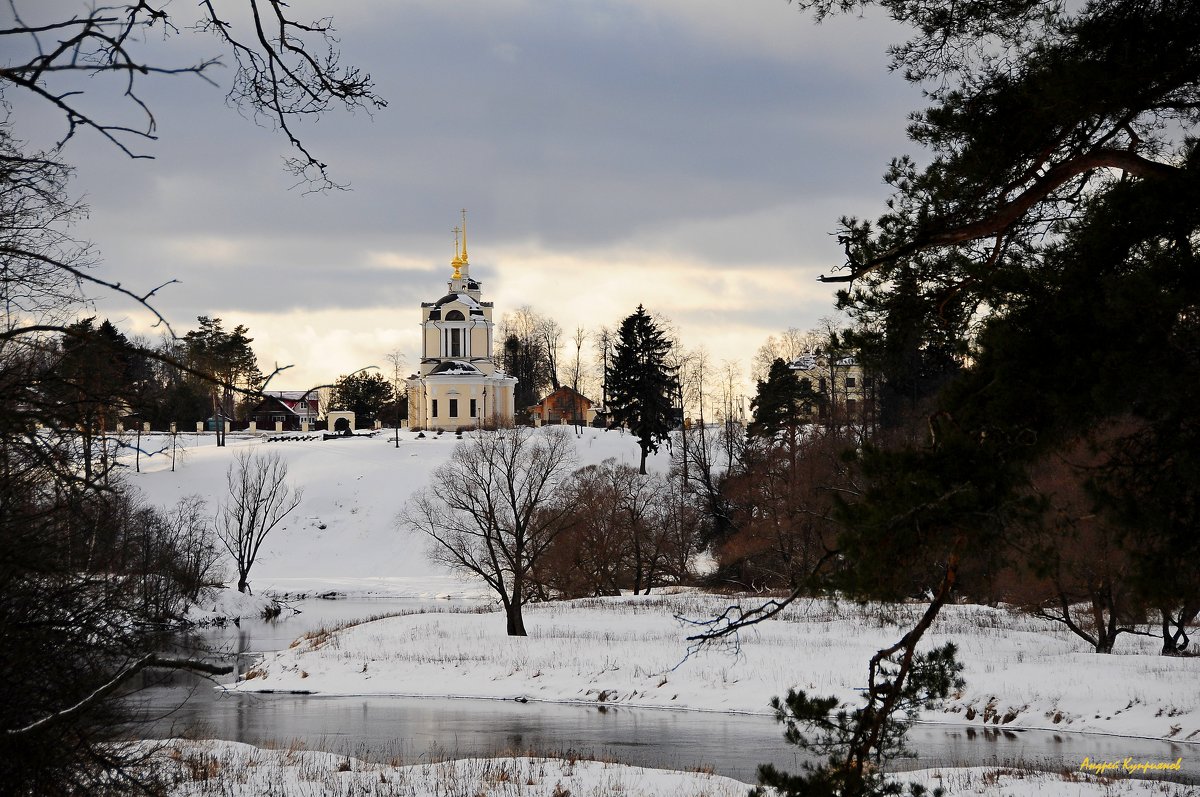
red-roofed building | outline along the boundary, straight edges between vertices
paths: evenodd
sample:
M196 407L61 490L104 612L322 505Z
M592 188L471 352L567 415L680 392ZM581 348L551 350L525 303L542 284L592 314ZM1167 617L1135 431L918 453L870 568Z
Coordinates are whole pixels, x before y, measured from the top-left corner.
M274 430L276 423L282 422L282 429L286 431L302 431L302 423L307 422L310 429L314 428L320 413L319 398L317 391L275 391L264 391L264 398L250 414L250 419L256 422L258 429L268 431Z

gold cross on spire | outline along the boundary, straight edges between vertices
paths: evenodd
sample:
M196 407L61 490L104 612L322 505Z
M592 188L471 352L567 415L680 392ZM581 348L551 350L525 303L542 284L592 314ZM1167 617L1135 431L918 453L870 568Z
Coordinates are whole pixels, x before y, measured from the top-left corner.
M467 212L465 208L461 209L462 219L462 238L461 259L464 265L468 263L467 245L466 226L466 218Z
M452 279L456 280L461 279L461 267L464 263L464 259L460 254L460 240L459 235L461 230L458 226L453 229L455 237L455 255L451 262L454 269Z

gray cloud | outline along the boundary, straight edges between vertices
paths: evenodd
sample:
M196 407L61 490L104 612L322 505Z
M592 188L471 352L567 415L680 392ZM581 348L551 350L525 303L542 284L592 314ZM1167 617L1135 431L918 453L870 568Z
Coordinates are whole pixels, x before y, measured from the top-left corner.
M887 24L843 18L818 28L785 2L554 2L340 2L335 14L346 59L371 70L390 106L373 117L335 114L301 128L307 142L353 190L314 197L287 190L291 180L279 167L286 149L280 137L224 108L222 90L185 78L147 80L144 95L158 117L160 141L145 145L156 161L129 161L93 137L72 142L66 155L79 165L76 185L88 195L93 215L79 230L101 247L108 271L133 284L178 276L184 288L165 293L163 308L184 320L218 307L257 311L395 306L402 312L439 291L459 206L471 208L472 255L486 262L490 251L527 245L584 258L637 247L687 257L698 269L751 270L770 264L815 270L839 257L829 233L840 214L874 215L886 193L879 178L891 156L909 149L902 135L905 113L920 102L917 92L884 70L883 45L897 35ZM779 296L756 311L665 312L711 329L723 322L781 328L826 314L816 290L794 301ZM182 62L211 53L211 40L184 36L152 46ZM20 102L17 114L34 136L53 137L58 119ZM372 260L381 253L398 256L405 265L383 270Z

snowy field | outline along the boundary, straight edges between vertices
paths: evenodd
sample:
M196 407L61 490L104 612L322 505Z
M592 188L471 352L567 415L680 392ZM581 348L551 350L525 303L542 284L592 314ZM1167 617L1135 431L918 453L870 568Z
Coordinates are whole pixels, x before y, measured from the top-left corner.
M715 775L641 768L597 761L532 757L458 760L407 765L370 763L325 753L296 750L265 750L231 742L172 740L160 749L167 773L173 782L172 797L257 797L268 794L278 797L325 794L369 794L378 797L744 797L751 785ZM905 772L899 779L945 789L947 796L1033 797L1049 794L1065 797L1183 797L1192 793L1189 786L1129 778L1097 778L1075 773L1031 773L994 767Z

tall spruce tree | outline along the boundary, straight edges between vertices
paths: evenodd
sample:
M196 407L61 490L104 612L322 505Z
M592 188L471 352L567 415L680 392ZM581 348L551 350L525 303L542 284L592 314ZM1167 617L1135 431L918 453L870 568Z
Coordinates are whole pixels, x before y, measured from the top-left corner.
M641 451L640 472L644 476L647 454L658 450L658 445L667 438L675 423L672 399L677 389L677 378L673 368L666 364L671 345L640 304L636 311L622 321L613 358L606 372L609 400L610 428L625 424L638 439Z

